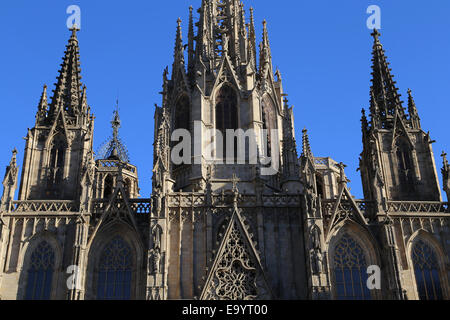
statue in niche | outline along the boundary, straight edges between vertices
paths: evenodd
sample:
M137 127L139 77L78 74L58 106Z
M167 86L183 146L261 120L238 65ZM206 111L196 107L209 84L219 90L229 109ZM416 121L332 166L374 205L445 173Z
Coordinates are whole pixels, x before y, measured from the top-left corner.
M153 197L153 203L154 213L158 216L160 216L161 209L162 203L160 192L160 189L158 188L156 188Z
M160 266L161 256L160 249L158 248L156 249L152 249L151 252L150 260L151 272L152 274L156 274L160 273Z
M311 263L312 271L314 274L318 274L322 273L323 269L322 263L323 261L320 238L320 232L317 226L312 229L312 230L310 238L311 246L311 251L310 249L311 257Z
M151 272L154 274L160 273L161 250L161 242L162 230L160 226L156 225L153 229L152 234L152 247L150 255L150 259L149 263L151 267Z
M153 250L159 249L160 251L161 247L161 241L162 231L160 226L158 225L157 225L153 228L152 235Z

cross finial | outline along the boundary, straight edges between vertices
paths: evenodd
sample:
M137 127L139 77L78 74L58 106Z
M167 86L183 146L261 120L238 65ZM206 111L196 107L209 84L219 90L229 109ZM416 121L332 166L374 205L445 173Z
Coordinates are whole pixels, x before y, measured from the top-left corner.
M371 34L374 38L376 42L377 41L380 39L378 39L381 35L377 29L375 28Z
M76 39L76 35L77 31L81 31L80 30L76 23L75 22L69 30L73 31L72 32L72 38L75 39Z

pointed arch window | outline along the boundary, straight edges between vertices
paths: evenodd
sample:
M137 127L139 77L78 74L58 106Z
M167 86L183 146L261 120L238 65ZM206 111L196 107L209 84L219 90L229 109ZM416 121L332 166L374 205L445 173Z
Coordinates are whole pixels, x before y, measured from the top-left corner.
M62 136L56 136L51 146L48 167L49 168L47 186L48 194L46 195L56 197L59 193L59 184L63 181L64 171L64 167L66 148L66 144Z
M51 295L52 283L55 265L55 254L51 245L46 241L41 241L31 254L31 258L28 269L27 284L25 294L25 300L49 300Z
M190 130L191 115L190 114L190 105L189 98L186 96L181 96L183 97L179 98L176 104L175 119L174 128L177 129L183 129Z
M237 99L237 95L235 91L232 87L228 85L223 85L217 94L216 99L215 117L216 123L216 130L218 130L222 133L223 139L223 152L222 154L224 158L227 156L226 149L227 142L226 139L226 130L238 130L238 116ZM234 141L234 154L236 158L237 152L237 141Z
M334 278L337 298L341 300L371 300L371 293L367 286L367 281L368 277L367 270L367 264L364 252L361 246L349 235L346 232L340 239L336 245L333 258L334 264Z
M114 188L114 181L112 176L108 174L104 181L104 187L103 198L105 199L109 199L112 195Z
M126 196L128 197L126 198L130 198L131 196L131 190L132 184L130 179L128 178L126 179L125 180L124 187Z
M131 299L132 273L132 252L130 247L119 235L110 241L102 251L98 268L97 283L97 299L102 300L127 300Z
M412 258L416 280L416 284L420 300L442 300L443 296L439 270L439 266L436 253L430 245L421 239L419 239L414 245L412 251Z
M404 192L408 192L412 191L413 187L413 180L412 176L413 172L413 166L411 153L410 148L408 144L404 139L400 139L396 144L396 154L399 176L399 180L401 188Z
M276 119L276 114L274 106L270 98L266 95L263 99L262 107L262 111L263 129L267 130L266 135L267 139L264 140L267 141L267 145L265 149L268 157L271 157L271 147L272 139L274 139L274 137L272 137L272 130L273 130L277 128Z
M180 129L184 129L190 131L191 121L191 117L190 102L187 96L184 95L178 99L176 104L174 124L174 130ZM180 157L184 157L184 150L180 150ZM173 148L176 144L175 142L171 142ZM176 169L181 166L177 165L172 168Z

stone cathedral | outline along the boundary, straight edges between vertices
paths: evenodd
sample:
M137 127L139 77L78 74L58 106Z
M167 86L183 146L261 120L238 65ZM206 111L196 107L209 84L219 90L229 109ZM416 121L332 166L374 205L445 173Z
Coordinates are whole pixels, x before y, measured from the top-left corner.
M185 299L214 300L275 299L286 300L309 299L374 299L423 300L450 299L450 211L448 203L443 202L430 134L422 129L418 109L409 89L407 105L402 101L377 31L373 32L372 82L367 113L362 111L362 152L359 159L365 199L356 199L349 191L344 164L327 157L314 157L307 131L302 131L301 152L298 156L293 112L283 88L282 72L274 70L267 25L264 20L262 38L256 34L252 8L247 13L240 0L204 0L196 14L190 7L187 40L183 38L180 19L176 31L173 67L164 69L161 106L156 106L152 191L148 199L140 197L137 167L130 162L125 145L119 138L120 116L117 108L112 119L112 135L96 153L93 147L94 118L81 77L77 28L73 27L51 98L45 85L38 103L34 127L27 132L20 178L15 148L4 176L0 212L0 299L137 299L146 300ZM237 129L253 130L252 143L256 144L258 162L253 162L246 149L244 162L234 162L234 153L211 147L219 140L209 130L218 134ZM194 134L202 143L192 145L191 162L174 164L171 156L176 145L171 136L176 129ZM443 189L450 198L450 166L443 152ZM273 175L262 174L269 165L269 161L278 164Z

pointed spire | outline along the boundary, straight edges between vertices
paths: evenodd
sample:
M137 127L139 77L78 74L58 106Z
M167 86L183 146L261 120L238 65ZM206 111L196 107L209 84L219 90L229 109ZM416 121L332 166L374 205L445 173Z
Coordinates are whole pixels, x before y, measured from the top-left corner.
M81 96L82 95L81 90L82 83L81 82L79 54L78 40L76 32L79 30L75 24L71 29L72 33L67 46L59 74L53 96L50 108L50 114L55 114L61 109L65 111L70 116L75 116L77 108L79 108Z
M368 128L368 123L365 110L364 107L361 112L362 112L361 122L362 126L362 129L363 133L366 133Z
M261 44L260 45L260 73L263 77L264 76L271 66L272 63L271 58L271 52L269 40L266 20L263 20L263 39Z
M38 123L45 119L47 117L48 107L47 89L47 85L44 85L42 94L40 99L36 116L36 122Z
M119 129L121 126L121 122L119 114L119 101L117 100L116 108L113 112L113 117L111 121L111 125L113 134L99 149L97 158L104 160L117 160L125 163L129 163L129 159L128 152L125 145L122 142L119 136Z
M412 127L416 129L421 129L420 120L415 102L413 98L411 89L408 89L408 111Z
M447 154L443 151L441 155L441 156L443 159L443 171L444 171L448 172L450 169L449 164L447 158Z
M299 179L300 177L297 147L293 122L293 107L289 107L287 96L288 95L284 95L283 129L282 146L283 168L283 174L285 180Z
M443 180L444 190L447 194L447 200L450 201L450 167L447 158L447 154L443 151L441 155L441 156L443 159L443 166L441 171L442 171Z
M188 48L188 70L191 74L193 70L195 65L194 56L194 37L195 39L194 31L193 12L193 8L191 5L189 8L189 19Z
M182 22L181 18L178 18L177 23L177 29L175 42L174 57L173 72L175 72L176 68L180 65L184 65L184 50L182 36L182 31L181 22Z
M302 139L302 156L305 157L313 157L313 154L312 154L310 145L308 133L306 128L305 127L302 131L303 136Z
M372 58L373 65L372 66L372 84L371 89L374 99L372 105L375 101L379 108L378 114L383 126L389 125L391 122L397 110L402 117L406 118L400 97L401 96L398 92L398 88L394 85L397 83L393 80L394 77L391 73L383 47L379 39L380 33L375 28L372 34L374 40ZM372 117L376 115L373 112Z
M16 167L17 163L17 154L18 152L16 148L15 147L12 151L12 157L9 164L10 167Z
M80 106L80 109L82 113L88 115L89 113L89 108L87 100L87 90L86 86L83 86L82 93L82 98Z
M257 50L256 45L256 34L255 27L254 14L254 10L252 6L250 9L250 13L249 34L249 56L253 61L253 63L256 71L257 68L257 58L256 54Z

